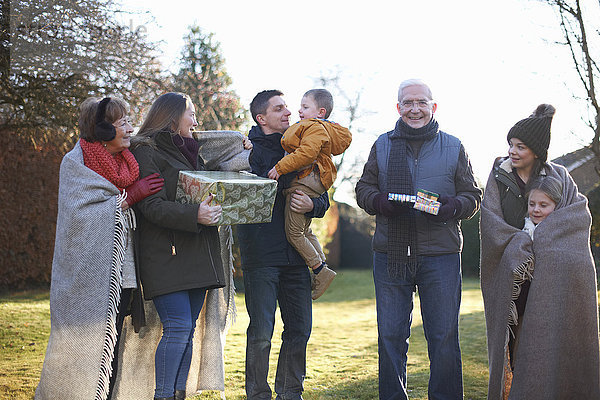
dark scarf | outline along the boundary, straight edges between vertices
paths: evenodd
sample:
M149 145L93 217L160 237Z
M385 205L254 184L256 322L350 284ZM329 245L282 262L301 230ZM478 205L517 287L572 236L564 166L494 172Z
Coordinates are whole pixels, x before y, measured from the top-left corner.
M173 135L172 138L174 144L180 151L184 157L188 160L195 170L198 168L197 163L199 147L199 144L194 138L184 137L180 135Z
M421 128L415 129L406 124L402 119L398 120L394 130L390 135L391 145L387 169L387 193L396 193L412 195L416 194L408 164L407 151L407 141L417 140L426 141L433 139L438 133L438 123L433 118L428 124ZM415 210L411 208L398 216L388 218L388 273L393 277L407 278L407 270L413 277L416 271L417 261L416 226Z

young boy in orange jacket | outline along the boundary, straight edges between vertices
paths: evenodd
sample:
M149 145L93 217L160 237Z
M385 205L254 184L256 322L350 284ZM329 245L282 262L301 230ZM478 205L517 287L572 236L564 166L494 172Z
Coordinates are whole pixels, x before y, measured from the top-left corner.
M291 194L299 189L310 197L317 197L328 190L333 185L337 172L331 156L342 154L350 145L352 138L351 132L346 128L336 123L326 120L333 110L333 98L330 92L325 89L311 89L304 94L299 112L301 120L286 130L281 140L282 147L289 154L284 157L269 171L268 176L273 179L277 179L282 175L297 171L297 175L291 183L290 187L284 190L286 197L285 220L285 228L288 241L294 246L314 273L312 299L315 300L323 294L337 274L325 264L325 256L317 239L310 229L311 218L292 211L289 206Z

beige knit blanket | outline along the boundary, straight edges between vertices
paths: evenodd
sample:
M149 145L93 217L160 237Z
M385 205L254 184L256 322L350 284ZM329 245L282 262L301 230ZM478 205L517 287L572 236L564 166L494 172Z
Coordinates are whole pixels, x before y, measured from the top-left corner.
M576 185L564 167L551 163L548 173L563 182L563 197L556 210L536 227L533 241L528 234L509 225L503 219L497 183L492 172L488 180L481 210L481 285L484 301L488 343L489 373L488 399L600 399L600 367L596 281L596 273L589 245L591 220L586 198L578 192ZM513 299L518 295L519 283L530 275L531 282L525 311L520 325L509 329L509 322L515 319ZM517 335L513 357L514 369L511 380L506 358L508 338L512 334Z

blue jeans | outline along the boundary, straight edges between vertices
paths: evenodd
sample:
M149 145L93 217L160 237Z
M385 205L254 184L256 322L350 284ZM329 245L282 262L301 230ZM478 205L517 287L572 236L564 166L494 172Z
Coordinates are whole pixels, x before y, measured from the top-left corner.
M281 267L259 267L244 270L245 299L250 321L247 331L246 366L246 392L248 400L271 399L271 389L267 381L271 343L274 328L277 303L279 304L283 325L282 342L278 360L275 382L275 390L278 400L300 400L306 371L306 349L312 326L312 308L310 275L307 266L283 266Z
M206 289L191 289L154 297L153 301L163 326L163 333L155 354L155 397L173 397L175 390L185 390L192 354L192 341L197 319L202 308L206 293Z
M378 334L379 372L379 400L409 399L406 392L406 366L413 306L413 293L418 286L424 332L427 341L430 364L429 399L463 399L462 368L458 329L458 323L462 284L460 254L451 254L439 256L419 256L417 269L415 277L408 276L404 279L390 277L387 270L387 254L374 252L374 274L376 299Z

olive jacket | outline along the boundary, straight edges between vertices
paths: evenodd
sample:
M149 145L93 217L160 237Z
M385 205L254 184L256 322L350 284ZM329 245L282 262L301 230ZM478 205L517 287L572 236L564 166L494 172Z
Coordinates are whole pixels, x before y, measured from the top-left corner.
M132 151L139 164L141 178L156 172L164 179L164 187L158 192L144 199L136 205L138 221L139 267L144 296L147 299L177 291L198 288L218 288L226 286L221 258L218 228L213 226L205 226L197 223L198 204L182 204L175 201L179 171L194 169L190 163L173 143L170 132L158 132L153 138L154 145L139 143ZM198 157L198 170L204 170L204 162Z
M524 219L527 215L527 200L522 194L514 176L510 159L507 157L496 159L493 168L493 174L498 185L501 207L505 221L510 225L521 230L524 226ZM547 175L546 166L539 172L543 176Z

